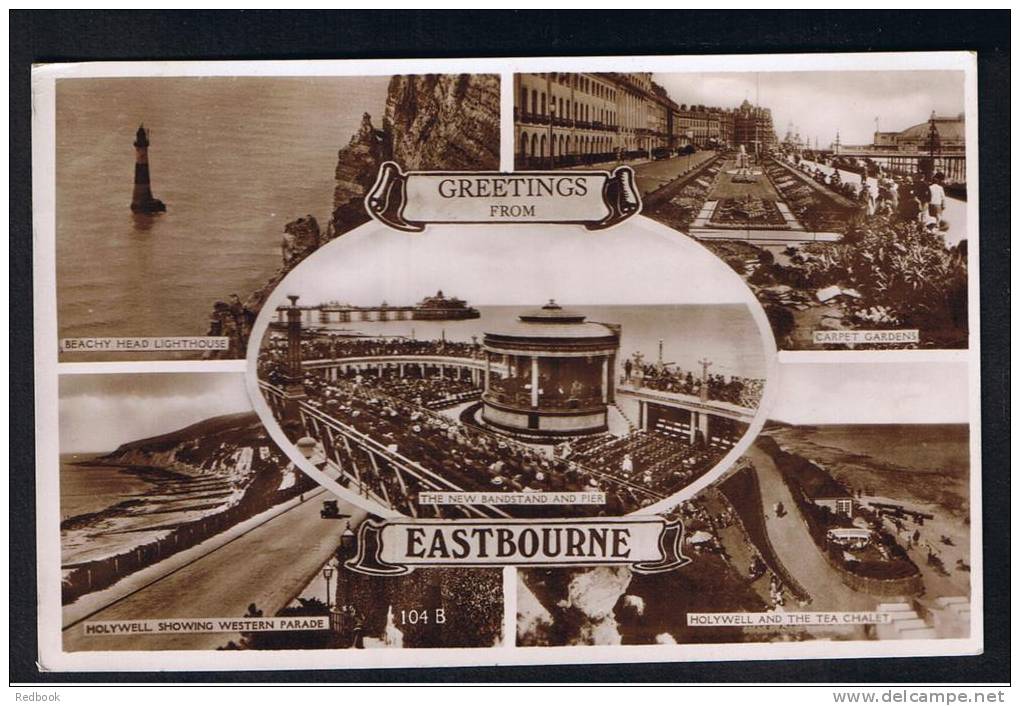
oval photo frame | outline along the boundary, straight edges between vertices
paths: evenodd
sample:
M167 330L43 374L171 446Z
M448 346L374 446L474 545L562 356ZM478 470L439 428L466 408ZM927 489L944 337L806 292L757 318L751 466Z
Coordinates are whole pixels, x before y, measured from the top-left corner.
M401 233L371 221L320 247L292 269L267 298L253 326L246 357L246 385L253 405L271 438L299 469L335 495L380 517L408 517L393 507L351 489L325 473L284 432L261 388L259 358L273 322L291 294L316 304L308 289L359 300L353 308L384 307L407 310L406 297L413 290L421 297L442 286L473 303L500 287L513 303L500 303L499 308L511 306L520 313L518 325L550 299L582 313L594 307L580 298L596 283L603 293L595 298L603 300L608 289L616 299L594 303L611 307L712 306L704 302L673 302L660 291L675 286L703 300L715 290L728 296L724 303L746 305L761 350L734 354L758 358L751 366L762 375L758 404L743 433L713 465L677 491L622 514L629 515L664 514L720 479L752 444L764 426L776 392L777 350L765 311L741 276L696 240L641 216L637 216L610 229L592 232L575 225L431 226L422 234ZM644 374L636 392L647 396L646 410L658 399L673 403L667 391L644 388ZM663 336L659 341L660 359L652 370L671 369L662 360ZM393 293L406 298L393 307L385 303ZM488 411L480 409L472 419L485 424ZM499 380L514 381L508 364ZM616 358L611 374L615 381L622 359ZM689 428L693 440L696 415L692 410ZM490 396L487 377L483 402ZM551 366L548 376L559 370L558 363ZM429 326L427 322L410 321L412 325ZM595 326L582 318L580 326ZM544 377L538 388L545 395ZM630 373L617 384L631 381ZM522 393L531 392L526 381Z

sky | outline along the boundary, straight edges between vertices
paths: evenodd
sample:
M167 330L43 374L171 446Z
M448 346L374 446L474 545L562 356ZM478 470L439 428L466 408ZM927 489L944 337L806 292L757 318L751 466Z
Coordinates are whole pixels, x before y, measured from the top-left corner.
M778 388L770 419L787 423L812 425L868 423L874 424L897 423L968 423L969 413L968 367L966 363L950 362L895 362L841 363L834 359L832 363L783 363L778 366Z
M375 224L359 228L324 246L292 272L274 294L272 304L286 303L285 294L298 294L305 305L334 300L359 305L376 305L385 300L392 305L409 305L440 289L473 305L539 305L554 297L561 305L720 303L747 302L750 291L730 268L696 242L658 226L642 225L643 220L633 220L604 231L590 231L576 225L430 226L424 234L406 234Z
M251 410L252 406L245 387L243 373L163 373L159 374L85 374L60 376L59 396L60 453L95 453L112 451L123 443L173 431L214 416Z
M700 104L730 108L739 106L745 98L754 104L757 95L760 106L771 108L777 137L783 138L791 121L802 135L826 148L834 139L838 128L842 144L871 144L877 116L881 131L898 131L928 120L932 109L939 115L954 116L964 111L964 73L959 71L820 71L814 72L711 73L655 74L653 79L665 88L671 98L679 104Z

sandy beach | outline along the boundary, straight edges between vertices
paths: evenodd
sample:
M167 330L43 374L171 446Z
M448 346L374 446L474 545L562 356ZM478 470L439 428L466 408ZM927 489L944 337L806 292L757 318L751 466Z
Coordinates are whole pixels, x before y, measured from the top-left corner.
M924 577L927 597L970 595L969 456L968 427L964 425L834 425L813 427L780 427L766 430L785 450L803 457L824 468L849 487L862 492L861 503L895 503L906 509L934 516L921 524L907 519L899 530L887 520L887 527L898 534L901 543L908 551ZM937 558L929 562L929 554Z

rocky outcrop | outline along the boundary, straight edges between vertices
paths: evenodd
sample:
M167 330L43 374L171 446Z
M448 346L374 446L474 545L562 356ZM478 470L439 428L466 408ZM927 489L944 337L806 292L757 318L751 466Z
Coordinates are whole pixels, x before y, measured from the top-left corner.
M567 599L571 607L577 609L586 619L581 625L579 644L600 645L621 644L622 638L614 613L614 609L621 596L625 593L632 577L631 571L626 567L598 567L592 570L578 573L569 584Z
M368 113L363 118L361 126L348 145L339 152L330 235L334 237L367 221L368 217L363 208L363 198L374 183L380 164L391 159L406 170L498 170L500 137L499 116L500 85L498 75L395 75L390 81L386 106L380 129L374 127Z
M318 222L311 214L286 224L281 244L283 267L290 269L312 252L318 248L321 243L321 235Z
M455 75L395 76L391 79L383 127L391 145L392 158L406 170L496 170L499 166L500 127L499 123L500 85L498 75Z
M554 624L554 619L549 610L545 607L523 579L522 572L518 572L517 591L517 632L519 644L527 646L546 645L551 643L547 636L550 632Z
M320 246L369 220L363 205L364 196L374 183L380 164L391 159L407 170L496 170L499 166L500 127L499 122L500 83L497 75L462 74L395 76L390 81L384 114L378 127L367 112L347 145L338 151L332 214L323 233L311 215L288 223L282 243L282 266L264 285L252 293L244 302L218 302L210 318L209 335L224 335L230 337L230 349L220 357L233 358L243 357L251 327L244 325L253 319L270 293L291 268Z
M363 207L363 198L374 182L380 164L388 159L390 153L385 132L374 128L370 114L365 113L358 131L353 135L348 145L339 150L335 175L336 183L333 200L334 207L329 226L330 237L334 237L367 221L369 217Z

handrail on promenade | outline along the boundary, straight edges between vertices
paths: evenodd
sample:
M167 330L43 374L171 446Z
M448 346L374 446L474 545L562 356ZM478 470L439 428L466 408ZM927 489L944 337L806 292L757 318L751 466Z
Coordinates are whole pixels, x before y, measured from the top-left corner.
M455 492L467 492L451 481L425 468L421 464L387 448L366 435L330 416L306 402L302 402L301 409L337 431L363 446L367 446L370 450L405 472L437 490L447 490ZM491 505L480 505L501 516L510 517L507 513ZM485 517L485 513L473 506L462 506L477 515ZM422 474L432 479L428 480Z
M698 396L647 387L643 385L639 387L633 384L620 384L617 388L618 393L627 394L663 402L674 402L678 404L684 404L698 409L717 413L721 416L731 415L738 417L740 421L751 421L757 412L753 409L721 400L702 400Z
M426 469L416 462L390 451L371 438L314 408L309 407L318 418L329 421L345 430L348 437L371 448L377 453L387 458L394 456L403 459L403 463L415 466L459 492L465 492L454 484ZM562 459L576 471L626 488L636 493L648 496L655 500L665 499L665 495L571 459ZM439 413L417 405L407 400L379 391L372 391L372 396L409 407L435 421L451 423L451 419ZM472 427L465 432L479 434L491 439L508 444L520 451L533 452L532 448L517 440L490 430L477 427ZM354 385L346 381L327 381L354 394L362 392ZM282 389L260 380L260 386L270 389L280 395L284 394ZM496 508L492 508L495 512L506 515ZM411 473L416 477L420 478L419 474ZM301 403L304 408L308 403Z
M306 402L301 402L300 409L361 446L371 453L375 453L425 484L434 488L452 490L456 492L465 492L455 484L396 452L392 451L359 431L328 415ZM281 396L284 390L260 379L259 386ZM464 506L468 511L485 518L485 513L472 506ZM490 505L483 505L493 512L504 517L509 517L508 514ZM426 480L420 473L414 472L415 467L435 480Z
M579 471L628 488L633 491L651 496L655 500L663 500L666 496L602 471L597 470L579 462L569 459L562 459ZM384 399L392 403L397 403L410 407L434 420L444 423L451 423L451 419L439 413L417 405L412 402L378 391L373 391L373 395ZM513 438L494 431L477 427L472 427L464 431L476 433L497 441L506 443L521 451L532 452L533 448ZM337 385L354 392L360 392L357 388L346 381L328 381L333 385Z

